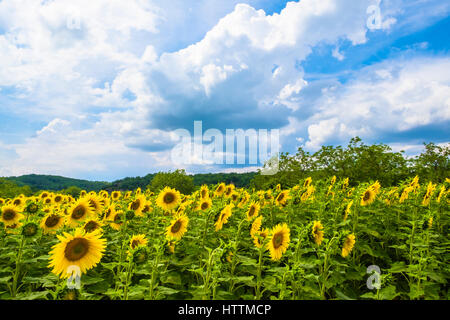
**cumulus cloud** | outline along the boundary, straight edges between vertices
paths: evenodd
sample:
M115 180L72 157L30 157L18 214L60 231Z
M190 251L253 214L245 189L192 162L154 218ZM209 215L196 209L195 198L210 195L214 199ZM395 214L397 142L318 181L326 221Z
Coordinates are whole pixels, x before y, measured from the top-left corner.
M388 133L396 134L432 124L437 125L441 124L445 126L450 120L450 74L439 71L450 68L450 58L416 58L408 61L398 60L388 61L371 66L359 71L354 79L343 85L334 85L323 89L323 94L315 103L315 115L309 119L307 147L316 148L325 142L343 142L356 135L370 140L384 135Z
M203 120L204 129L249 128L280 128L283 144L305 142L307 147L316 148L323 143L338 141L357 134L368 136L377 132L391 130L402 131L448 118L448 77L437 70L448 64L446 60L419 60L419 66L395 61L362 70L353 81L343 84L336 80L320 84L305 80L305 72L301 66L316 46L327 44L336 48L331 55L341 61L344 57L338 46L344 41L356 46L367 42L367 8L378 1L333 0L289 2L281 12L270 15L247 4L231 1L208 0L192 2L178 0L170 2L132 0L126 2L106 0L73 2L68 0L40 2L29 0L5 0L0 3L0 88L7 88L10 113L26 114L39 120L40 126L34 135L19 143L2 143L0 147L8 152L8 162L0 157L2 175L37 172L80 176L92 172L121 174L125 169L144 172L171 166L170 150L175 143L173 129L182 128L192 131L193 120ZM395 20L389 15L396 13L395 5L391 11L383 9L384 32L393 27ZM198 28L186 29L186 23L195 24Z

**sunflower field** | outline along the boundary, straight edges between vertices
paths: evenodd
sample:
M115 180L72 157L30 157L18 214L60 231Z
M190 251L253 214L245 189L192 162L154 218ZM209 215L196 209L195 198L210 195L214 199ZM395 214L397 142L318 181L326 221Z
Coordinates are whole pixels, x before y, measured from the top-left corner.
M45 190L31 197L19 196L12 199L0 199L0 299L90 300L195 299L281 299L448 299L450 243L448 234L450 179L441 184L419 181L419 177L411 178L394 187L382 187L378 181L351 186L348 179L338 180L333 176L326 180L314 181L309 177L288 190L279 186L266 190L240 189L224 184L205 186L187 196L169 187L154 192L150 190L83 192L77 198Z

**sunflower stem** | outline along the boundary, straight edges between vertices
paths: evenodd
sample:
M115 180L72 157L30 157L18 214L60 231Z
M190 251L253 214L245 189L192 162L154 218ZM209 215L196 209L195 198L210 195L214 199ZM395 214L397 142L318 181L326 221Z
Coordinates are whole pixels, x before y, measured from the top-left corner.
M260 287L261 289L262 271L262 264L263 258L264 246L261 246L261 248L259 248L259 257L257 275L256 294L256 300L260 300L262 295L261 292Z
M20 270L20 266L22 257L23 249L25 242L25 238L23 235L22 237L19 249L18 254L16 258L16 265L15 272L13 278L12 290L11 294L13 298L15 298L17 293L17 284Z

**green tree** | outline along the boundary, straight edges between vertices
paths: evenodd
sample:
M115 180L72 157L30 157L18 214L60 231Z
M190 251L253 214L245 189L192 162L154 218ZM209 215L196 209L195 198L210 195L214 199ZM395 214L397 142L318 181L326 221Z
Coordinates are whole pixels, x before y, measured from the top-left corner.
M195 188L192 176L186 174L185 170L177 170L173 172L160 172L155 175L151 181L149 187L152 191L157 192L167 186L173 188L177 189L179 191L184 194L189 194L193 192Z
M29 196L33 193L30 187L28 186L20 186L17 184L7 179L0 178L0 197L3 198L13 198L21 194L24 194L25 196Z
M71 186L65 189L61 190L61 193L68 195L70 195L75 198L79 197L82 190L82 189L76 186Z
M414 173L418 175L423 180L428 181L443 182L446 178L450 177L450 143L445 146L439 146L433 143L424 143L425 151L418 156L413 159L412 161L414 168Z

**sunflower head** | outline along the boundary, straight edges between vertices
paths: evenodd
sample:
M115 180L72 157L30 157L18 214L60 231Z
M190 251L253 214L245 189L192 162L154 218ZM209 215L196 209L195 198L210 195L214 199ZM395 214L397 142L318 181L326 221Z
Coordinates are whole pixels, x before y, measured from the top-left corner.
M130 249L134 250L138 248L139 247L146 246L148 242L144 234L137 234L139 235L134 235L130 240Z
M22 235L25 237L31 237L35 236L38 232L39 228L37 224L33 222L27 222L22 228Z
M20 207L18 207L14 205L9 204L9 205L4 206L1 208L1 212L0 221L4 223L5 227L16 225L20 222L19 221L23 219L25 217L19 212L21 212Z
M41 227L44 231L44 233L53 233L55 232L63 226L65 222L65 218L57 213L55 212L51 211L42 219L41 223Z
M72 205L68 212L68 222L70 226L75 227L81 222L93 216L94 209L91 207L90 203L87 198L82 198Z
M180 240L184 234L187 230L187 227L189 222L189 218L185 215L180 215L171 221L171 224L167 227L166 231L166 235L167 239L171 239Z
M39 209L39 206L34 202L30 202L27 206L25 210L27 213L32 214L36 213Z
M179 205L181 201L181 197L180 193L176 190L169 187L165 187L159 194L156 200L156 204L161 208L166 211L170 211L174 209Z
M202 198L197 208L198 211L205 211L209 210L212 206L212 202L210 198L208 197L206 198Z
M349 234L345 239L343 245L343 246L341 254L343 258L347 257L352 250L356 241L355 240L355 235L353 234Z
M226 183L220 183L216 188L214 194L214 196L218 197L222 196L224 192L226 187L225 184Z
M311 233L314 240L317 245L320 245L322 242L324 237L323 228L323 227L320 221L314 221L313 224L312 231Z
M285 253L289 245L290 241L290 230L287 225L288 224L283 223L276 226L271 230L270 235L269 241L267 244L267 249L269 250L272 260L276 261L281 259L283 253Z
M95 218L91 218L91 219L86 220L85 225L84 223L83 228L86 233L90 233L96 231L102 231L102 223Z
M52 268L52 273L58 275L62 278L67 278L71 275L70 271L73 266L78 267L82 273L86 273L90 269L97 265L101 259L106 246L106 240L101 238L101 234L98 232L94 232L86 234L83 229L76 229L73 234L65 233L61 236L57 236L60 242L54 246L50 252L50 260L49 267Z
M249 207L246 214L247 214L247 218L249 221L258 216L260 209L260 204L256 202L252 202Z
M361 197L361 206L365 206L370 204L375 201L376 193L372 187L368 187L364 192Z

